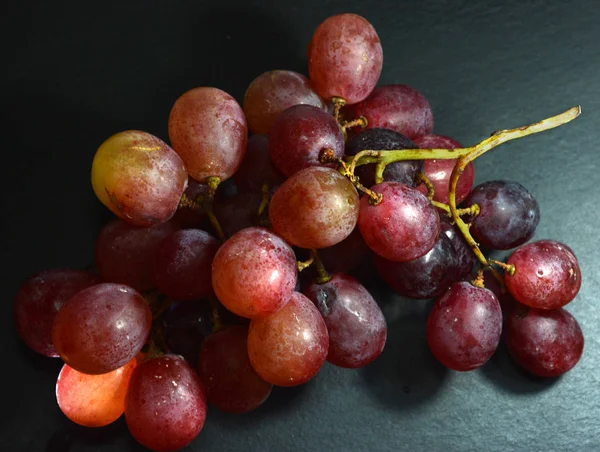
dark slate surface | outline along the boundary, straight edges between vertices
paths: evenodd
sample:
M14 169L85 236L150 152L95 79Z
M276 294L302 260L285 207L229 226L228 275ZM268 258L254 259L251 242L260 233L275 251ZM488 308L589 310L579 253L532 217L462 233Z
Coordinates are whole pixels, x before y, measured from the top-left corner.
M568 308L579 319L587 340L583 357L576 369L559 380L539 381L526 376L512 365L503 349L482 369L464 375L445 370L432 359L424 340L424 323L429 303L402 300L380 287L375 291L389 321L389 340L382 358L364 370L348 371L326 365L316 380L300 388L280 390L256 413L232 418L212 410L202 434L187 450L194 451L535 451L600 451L599 321L598 194L600 158L600 5L597 0L579 1L524 0L406 1L306 0L285 6L285 2L177 0L173 1L36 2L11 0L2 7L2 106L4 113L2 141L1 240L3 304L0 451L118 451L141 450L127 434L123 420L101 430L79 429L65 419L54 402L54 383L61 363L35 356L16 339L12 322L12 302L19 283L39 268L87 265L91 260L95 235L111 215L95 200L88 177L94 150L108 136L123 129L140 128L166 139L167 116L174 99L185 90L198 85L218 86L240 99L249 81L267 69L284 68L306 72L305 50L314 28L327 16L345 11L363 14L375 25L383 43L385 62L381 83L406 83L422 91L433 105L437 131L471 145L498 129L523 125L581 103L584 114L573 123L556 130L505 145L476 162L477 182L499 178L521 181L537 198L543 215L536 236L564 241L578 254L583 273L582 292Z

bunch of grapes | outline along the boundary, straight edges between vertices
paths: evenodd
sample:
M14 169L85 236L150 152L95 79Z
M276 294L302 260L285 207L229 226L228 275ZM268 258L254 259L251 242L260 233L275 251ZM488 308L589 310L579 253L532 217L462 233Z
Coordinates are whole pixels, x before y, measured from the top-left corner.
M176 100L169 116L169 144L145 131L123 131L107 139L97 150L92 166L92 186L98 198L118 217L99 232L93 270L60 269L43 271L22 284L14 306L19 335L36 352L65 361L55 386L59 408L75 423L91 427L105 426L124 414L132 436L153 451L174 451L193 441L204 425L208 403L225 412L242 413L258 408L269 396L273 386L297 386L313 378L326 361L345 368L364 367L379 357L386 343L387 327L382 310L360 280L359 266L372 261L383 280L397 293L415 299L436 298L427 322L427 340L432 353L443 365L460 372L482 367L497 349L504 326L506 343L513 359L534 375L549 377L568 372L582 356L583 338L579 324L563 307L575 298L581 284L580 266L570 247L549 239L525 244L533 237L541 215L536 200L520 183L492 180L475 187L473 160L501 143L563 124L579 115L579 107L529 126L499 132L467 149L451 138L433 134L433 113L424 95L405 85L377 86L384 58L377 32L367 20L351 13L329 17L316 30L308 48L308 78L292 71L271 71L258 76L247 89L242 108L231 95L211 86L191 89ZM487 259L478 244L492 250L516 249L505 262ZM486 278L497 290L485 289Z

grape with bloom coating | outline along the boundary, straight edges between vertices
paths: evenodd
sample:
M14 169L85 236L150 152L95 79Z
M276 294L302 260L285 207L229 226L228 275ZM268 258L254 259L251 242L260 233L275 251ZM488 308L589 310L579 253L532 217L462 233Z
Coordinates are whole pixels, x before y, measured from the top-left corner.
M181 156L190 175L199 182L205 183L210 176L218 177L223 181L232 176L239 167L246 151L248 130L245 116L240 106L233 97L221 90L209 87L199 87L186 92L177 99L171 111L168 124L169 136L174 150Z
M346 116L351 119L362 116L366 118L368 123L367 128L379 128L390 129L402 134L413 140L421 136L430 134L433 129L433 115L429 102L422 94L409 86L394 84L377 87L364 101L347 108Z
M321 368L327 356L329 340L326 325L320 313L313 303L301 293L295 292L285 301L285 306L277 312L269 316L256 318L251 321L248 339L248 351L251 364L260 377L274 385L283 386L293 386L301 384L312 378Z
M250 318L272 314L283 307L294 290L297 279L296 260L292 248L280 237L264 228L251 227L239 231L223 244L216 254L212 268L212 282L216 296L227 309L240 316Z
M158 138L146 132L131 130L114 134L100 146L94 157L91 177L93 189L98 199L114 213L127 222L139 226L149 226L165 222L171 218L175 212L187 184L187 173L182 159L168 145Z
M373 191L383 195L383 200L378 205L371 205L368 196L363 196L360 202L360 210L358 224L362 237L371 250L385 259L396 262L402 262L412 260L424 255L432 249L436 242L440 231L440 221L438 213L426 197L416 190L398 182L384 182L372 187Z
M298 172L285 181L275 192L269 205L269 216L273 230L291 244L307 249L322 248L333 246L348 237L355 227L357 222L359 209L359 196L352 183L346 178L333 169L321 167L310 167Z
M243 413L251 411L259 407L270 395L273 386L259 377L251 365L248 354L248 328L243 326L232 326L224 329L212 335L205 340L199 356L198 372L205 386L208 401L222 411L233 413Z
M53 326L52 336L55 347L63 360L71 367L80 372L88 374L103 374L119 368L135 357L145 343L150 331L152 319L151 311L143 297L131 288L120 284L102 283L80 291L70 298L56 315Z
M534 375L545 377L554 377L565 373L572 369L580 359L583 351L584 339L581 329L576 319L568 312L562 308L550 310L528 308L519 305L508 317L506 325L506 335L505 339L508 350L515 362Z
M467 282L459 282L452 285L443 296L437 300L430 312L427 323L427 341L434 356L445 366L458 371L469 371L481 366L486 363L496 350L500 340L502 328L502 313L498 300L492 292L486 289L476 287Z
M505 278L506 287L516 300L531 307L543 309L554 309L562 307L573 300L581 287L581 271L577 259L570 248L563 244L552 240L541 240L523 246L516 250L507 260L507 264L515 266L516 270L513 276L506 272Z
M52 326L56 314L71 297L81 290L101 282L100 278L86 271L71 269L53 269L43 271L32 276L20 286L16 296L14 305L15 323L18 334L29 347L35 351L49 357L59 357L52 340Z
M262 74L252 81L244 95L243 109L248 121L248 127L253 134L268 134L276 117L286 109L292 106L301 104L310 105L325 110L325 102L314 90L310 81L303 75L296 72L285 70L273 70Z
M116 370L100 375L89 375L81 373L65 364L61 370L56 385L56 394L57 402L61 410L71 421L86 427L100 427L108 425L115 421L123 414L126 394L131 376L137 364L137 360L135 358Z
M203 427L206 417L207 406L205 392L198 376L182 357L174 355L165 355L147 361L139 365L133 372L125 402L125 416L128 428L133 437L144 446L156 452L169 452L178 450L193 441Z
M343 98L348 105L364 100L371 92L377 83L382 69L383 61L383 53L379 38L373 26L364 18L355 14L339 14L328 18L318 26L313 35L308 48L308 63L309 75L317 92L324 98L328 100L334 97Z

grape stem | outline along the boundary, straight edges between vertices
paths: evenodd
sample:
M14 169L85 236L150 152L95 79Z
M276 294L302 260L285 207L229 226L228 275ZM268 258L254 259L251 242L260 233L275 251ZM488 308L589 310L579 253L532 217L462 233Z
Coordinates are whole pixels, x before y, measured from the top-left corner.
M211 224L215 230L218 236L221 241L225 241L225 236L223 231L214 212L214 199L217 189L221 182L220 178L215 176L207 177L207 184L209 188L207 198L203 204L205 210Z
M346 105L344 104L346 103L344 99L339 97L332 97L331 101L333 105L333 115L335 119L339 124L340 122L340 116L341 108Z
M331 277L326 270L321 260L318 255L317 251L314 249L311 250L311 255L314 261L315 268L317 272L317 284L323 284L329 282L331 279Z
M423 172L419 171L416 175L415 180L416 183L423 183L427 189L427 198L429 201L433 201L434 193L435 193L433 184L431 182ZM376 179L376 183L382 183L377 181Z
M315 255L311 252L310 258L305 261L297 261L297 270L300 272L312 265L314 262Z
M368 123L367 119L363 116L359 116L361 117L355 119L351 121L343 121L340 125L344 131L347 131L347 129L359 126L363 129L367 127Z
M515 272L516 271L516 267L512 264L508 264L503 262L492 259L488 259L488 262L501 268L507 273L512 276Z
M484 274L483 269L480 268L477 273L477 277L472 281L470 282L476 287L481 288L485 288L484 279Z
M261 192L262 196L260 205L258 211L258 215L260 218L265 211L270 201L270 185L266 182L264 182L261 187Z
M197 210L201 209L201 205L199 204L198 200L193 200L188 197L185 193L183 193L180 201L179 204L178 208L188 208L192 209Z

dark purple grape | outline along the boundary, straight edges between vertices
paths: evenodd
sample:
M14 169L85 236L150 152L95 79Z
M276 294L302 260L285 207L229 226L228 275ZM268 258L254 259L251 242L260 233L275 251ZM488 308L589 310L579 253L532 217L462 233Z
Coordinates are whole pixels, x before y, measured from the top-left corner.
M185 207L179 206L172 219L183 228L194 228L205 229L209 224L205 209L204 209L200 205L192 207L188 206ZM196 201L200 198L204 199L208 196L209 188L206 184L201 184L188 176L188 183L184 194L190 201Z
M325 321L329 336L329 350L326 360L337 366L348 368L356 368L365 366L375 360L382 353L387 337L387 328L385 319L381 310L371 295L358 280L344 274L333 274L330 281L323 284L313 283L304 290L305 295L316 305Z
M272 162L269 154L268 143L268 137L265 135L254 135L249 138L246 153L240 167L233 177L233 179L240 192L246 192L261 193L262 185L266 183L270 188L278 186L285 178L275 167Z
M250 193L240 193L230 197L222 199L215 203L214 209L215 214L226 237L230 237L237 232L248 227L257 226L259 223L258 213L262 197L259 191Z
M440 215L440 228L442 233L443 233L449 238L456 253L457 262L459 271L459 279L471 275L477 262L475 255L470 247L466 242L462 234L455 225L452 224L452 220L446 215Z
M470 231L474 238L488 249L505 250L519 246L532 238L540 218L539 206L533 195L519 183L507 181L489 181L476 186L465 200L465 205L479 204L480 213L473 217L465 217L465 222L472 224Z
M346 155L352 156L363 150L390 150L413 149L418 148L415 144L405 136L392 130L379 128L372 128L364 131L354 136L346 143L345 150ZM402 183L411 187L415 187L415 177L417 172L423 171L424 167L423 161L417 160L406 160L392 163L386 166L383 175L385 181L394 181ZM375 164L370 164L361 166L357 168L355 174L360 178L360 182L365 186L370 187L375 184Z
M335 245L325 248L319 250L319 256L326 270L332 273L347 273L356 268L366 259L369 253L369 249L362 237L358 228L355 228L351 234L347 238Z
M426 299L439 296L453 283L459 280L459 270L457 257L451 241L447 236L440 234L436 243L432 249L422 257L407 262L392 262L375 255L375 263L380 274L389 286L401 295L418 299Z
M511 314L507 320L506 329L506 342L509 352L514 360L521 366L534 375L545 377L552 377L560 375L572 369L577 363L581 357L584 345L584 338L580 327L577 321L572 315L562 308L551 310L529 308L519 305Z
M492 292L486 289L478 288L467 282L459 282L452 285L443 296L436 301L430 312L427 323L427 341L434 356L445 366L458 371L465 371L472 370L485 364L494 353L500 340L502 328L502 314L498 300Z

